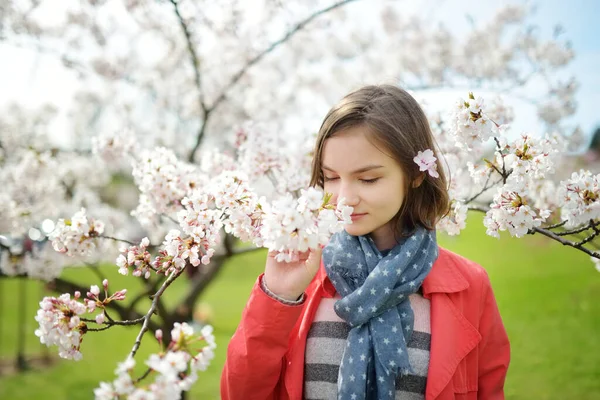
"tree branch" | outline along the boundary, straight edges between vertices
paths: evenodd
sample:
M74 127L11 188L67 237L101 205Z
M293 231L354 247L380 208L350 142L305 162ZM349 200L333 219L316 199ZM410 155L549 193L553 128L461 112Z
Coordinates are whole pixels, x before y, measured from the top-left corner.
M149 375L152 370L151 368L148 368L141 376L133 381L134 384L138 383L144 379Z
M226 86L219 97L214 102L209 109L212 110L216 108L225 98L227 93L240 79L246 72L251 67L262 59L266 55L270 53L281 45L285 43L304 27L318 17L342 6L357 0L343 0L315 12L305 19L298 23L281 38L273 43L266 49L251 59L237 72Z
M137 337L130 354L129 357L133 358L135 355L141 344L141 341L144 334L148 329L150 325L150 321L153 314L156 310L158 302L160 298L168 286L184 272L185 268L178 270L171 273L171 274L154 295L151 307L143 318L144 321L141 329Z
M503 178L493 183L492 185L488 187L488 184L491 177L492 173L490 173L487 178L484 186L482 190L481 191L465 201L464 204L467 204L472 202L478 198L481 195L488 190L493 188L498 184L503 181Z
M584 247L584 245L600 234L600 231L596 232L589 237L579 242L575 242L567 240L563 238L557 234L547 229L535 227L528 230L528 234L532 235L538 233L550 238L566 246L572 247L581 251L595 258L600 259L600 253L597 253ZM469 210L472 210L482 212L487 212L487 210L481 207L469 207Z
M568 221L569 220L565 220L555 224L548 226L547 226L542 229L555 229L564 226Z
M99 235L96 237L108 239L115 241L122 242L130 245L131 246L135 246L135 243L132 242L125 239L116 238L111 236L103 235Z
M578 244L582 242L576 243L566 240L552 232L548 230L541 228L534 228L530 231L536 232L555 240L564 245L572 247L577 249L595 258L599 258L600 260L600 255L595 252L583 247L583 244Z
M180 0L170 0L174 7L175 12L186 39L187 47L192 63L193 68L195 77L195 82L198 92L198 99L199 105L202 110L206 112L207 108L204 102L203 98L201 81L200 66L200 62L194 47L192 40L191 33L189 29L187 24L180 13L178 2Z
M225 99L228 92L232 89L251 67L257 63L266 55L270 53L293 37L296 33L302 29L308 24L318 17L328 12L347 4L357 0L343 0L315 12L297 24L291 29L281 38L273 43L267 48L246 62L246 63L238 72L234 74L230 81L226 84L223 90L210 107L203 108L204 116L195 144L188 158L189 162L194 162L196 152L199 147L204 134L208 118L212 111L218 107Z
M564 231L554 233L558 236L565 236L577 234L585 231L591 229L598 229L596 228L599 224L600 226L600 221L594 222L592 219L588 225L577 229ZM565 223L568 221L564 221Z
M510 170L507 174L506 168L505 161L504 157L502 153L502 149L498 138L494 136L494 140L496 143L497 147L497 151L500 155L502 159L502 172L498 171L501 175L503 178L503 183L506 184L507 179L511 172ZM492 164L496 170L496 166Z
M132 311L134 310L136 305L142 300L148 296L148 297L152 294L150 293L155 293L157 289L157 285L159 281L159 279L153 280L147 280L146 283L146 289L142 292L140 293L132 300L128 306L128 311Z
M195 83L197 91L198 100L198 104L202 113L201 125L196 136L196 142L188 158L188 162L194 162L195 154L201 143L206 129L207 123L210 113L204 101L202 87L200 68L200 61L197 54L192 40L191 33L187 24L180 13L178 2L178 0L170 0L174 7L175 12L186 39L187 47L190 57L194 73Z

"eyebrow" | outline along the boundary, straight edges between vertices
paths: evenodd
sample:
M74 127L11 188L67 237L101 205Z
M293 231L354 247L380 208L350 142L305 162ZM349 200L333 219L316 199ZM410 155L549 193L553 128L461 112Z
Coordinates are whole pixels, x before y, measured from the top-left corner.
M351 174L356 174L372 170L374 169L383 168L383 166L381 165L367 165L351 172ZM335 172L333 169L328 167L324 165L322 165L322 169L325 170L333 172Z

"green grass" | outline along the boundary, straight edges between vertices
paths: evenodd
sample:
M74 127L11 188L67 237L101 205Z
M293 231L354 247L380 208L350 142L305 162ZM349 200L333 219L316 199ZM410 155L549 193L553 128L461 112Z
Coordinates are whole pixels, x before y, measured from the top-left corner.
M485 236L480 216L470 217L469 228L458 238L440 237L440 244L481 264L489 273L498 302L512 344L512 359L506 386L507 399L600 399L600 276L585 254L540 237L513 239L506 237L499 240ZM100 380L111 381L117 362L122 361L130 350L138 330L117 327L105 332L86 335L82 349L84 359L79 362L59 360L52 367L35 369L22 374L0 377L0 399L88 399ZM236 328L242 310L256 277L263 270L265 253L257 252L238 257L227 264L215 283L205 293L200 301L210 304L214 313L213 324L218 345L217 357L207 372L201 374L189 397L193 399L219 399L219 379L228 340ZM0 356L5 360L13 356L18 334L15 327L18 316L15 299L20 281L5 281L0 282ZM28 295L26 338L28 352L38 354L42 348L33 333L37 325L33 318L42 292L40 284L27 281ZM132 287L134 279L116 274L116 267L104 268L113 289ZM66 277L92 283L99 283L89 270L68 270ZM152 337L146 336L137 357L139 365L157 346ZM186 283L182 280L167 292L167 302L174 304Z

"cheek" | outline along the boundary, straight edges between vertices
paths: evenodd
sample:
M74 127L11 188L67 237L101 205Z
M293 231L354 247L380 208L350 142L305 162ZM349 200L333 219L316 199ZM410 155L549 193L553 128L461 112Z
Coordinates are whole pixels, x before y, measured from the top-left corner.
M399 210L404 200L404 194L402 188L396 186L388 185L382 185L378 189L370 194L373 203L377 203L382 210L384 209L389 212L390 210L397 211Z

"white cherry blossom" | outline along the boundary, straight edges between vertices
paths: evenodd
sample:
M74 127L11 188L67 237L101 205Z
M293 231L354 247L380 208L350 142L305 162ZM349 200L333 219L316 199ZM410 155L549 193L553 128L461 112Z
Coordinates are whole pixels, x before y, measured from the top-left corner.
M557 194L561 207L561 218L568 221L565 227L575 227L587 223L591 220L597 220L600 216L600 175L594 175L588 171L581 170L578 172L573 172L570 178L560 183Z

